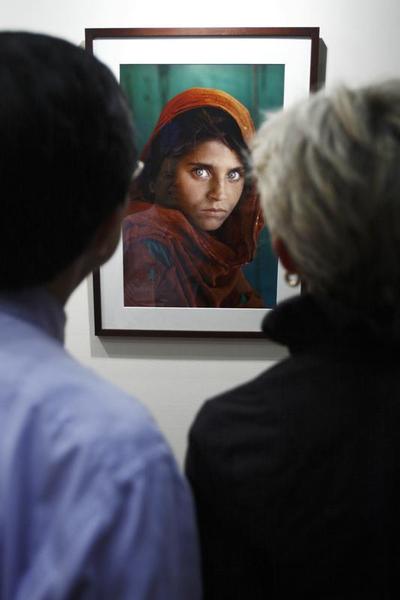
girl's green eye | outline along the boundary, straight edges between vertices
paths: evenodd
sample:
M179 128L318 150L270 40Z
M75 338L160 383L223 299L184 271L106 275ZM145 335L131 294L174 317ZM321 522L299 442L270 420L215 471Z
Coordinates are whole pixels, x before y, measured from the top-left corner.
M241 172L240 172L237 170L233 170L228 173L228 179L235 182L240 180L242 176Z
M209 175L209 173L207 169L203 167L195 167L192 171L196 177L203 179L207 178Z

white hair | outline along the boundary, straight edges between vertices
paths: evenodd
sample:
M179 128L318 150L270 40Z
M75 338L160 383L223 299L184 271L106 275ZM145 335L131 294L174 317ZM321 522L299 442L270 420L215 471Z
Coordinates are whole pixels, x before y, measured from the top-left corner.
M400 299L400 79L354 90L342 87L330 94L319 92L288 110L278 113L265 122L255 137L252 147L252 156L255 174L267 223L272 235L280 237L285 243L307 287L311 292L333 296L353 306L377 309L396 305Z

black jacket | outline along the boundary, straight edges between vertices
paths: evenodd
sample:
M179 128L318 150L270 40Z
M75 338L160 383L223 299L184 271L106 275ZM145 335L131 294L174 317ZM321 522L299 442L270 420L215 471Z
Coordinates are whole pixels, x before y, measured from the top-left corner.
M190 433L186 470L196 498L202 546L206 599L249 600L276 598L360 599L400 598L400 327L394 316L380 317L379 324L326 302L319 302L308 294L283 303L267 315L263 328L268 337L290 347L290 356L252 381L207 402L198 414Z

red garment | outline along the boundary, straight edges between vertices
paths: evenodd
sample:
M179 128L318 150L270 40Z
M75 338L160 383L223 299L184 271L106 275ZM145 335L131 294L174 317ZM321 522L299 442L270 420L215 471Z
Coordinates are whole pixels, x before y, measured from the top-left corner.
M213 234L195 228L179 210L147 202L139 193L131 204L123 225L124 261L124 301L126 306L233 307L257 308L264 306L262 299L250 285L241 271L241 266L254 259L257 241L263 222L257 195L252 190L240 202L219 230ZM145 160L152 141L162 128L177 116L191 109L206 106L221 108L230 114L236 121L246 142L251 138L254 128L250 115L246 108L230 95L218 90L203 88L192 88L176 96L167 103L151 136L141 156Z

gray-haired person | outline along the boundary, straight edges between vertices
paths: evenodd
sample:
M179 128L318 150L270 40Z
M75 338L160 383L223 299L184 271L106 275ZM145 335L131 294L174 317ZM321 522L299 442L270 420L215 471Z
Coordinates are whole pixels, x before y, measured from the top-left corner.
M187 470L197 501L204 565L205 599L315 598L319 599L398 598L400 594L400 376L398 364L400 357L400 79L353 90L343 87L331 93L319 93L266 121L257 135L253 147L254 170L273 244L291 284L301 280L304 293L280 304L266 316L262 327L267 337L289 348L289 356L253 381L208 402L199 413L190 433Z
M117 244L126 207L128 191L137 156L133 140L133 128L124 97L112 73L94 57L63 40L37 34L0 32L0 510L0 600L185 600L200 597L197 539L191 496L166 443L146 409L135 400L78 364L64 349L65 301L82 279L111 256Z

